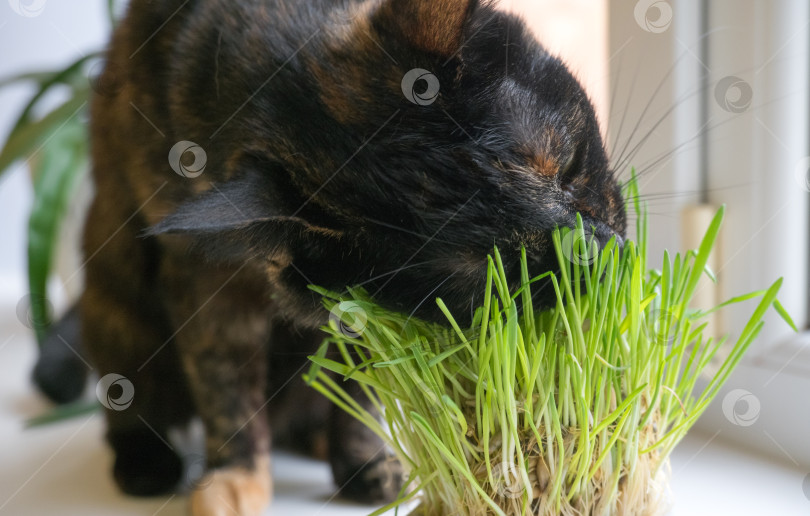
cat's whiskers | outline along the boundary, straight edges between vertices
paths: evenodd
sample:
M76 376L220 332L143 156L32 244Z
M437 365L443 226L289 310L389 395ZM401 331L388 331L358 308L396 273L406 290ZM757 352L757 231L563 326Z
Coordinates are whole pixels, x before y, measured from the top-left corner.
M613 147L610 151L610 155L613 156L620 140L620 136L622 132L628 111L629 106L633 96L639 75L640 67L640 60L636 67L636 72L633 77L624 110L622 110L622 114L614 141ZM612 117L614 106L612 101L616 99L614 94L609 107L609 112ZM618 91L619 87L614 87L614 93Z
M442 280L426 295L423 298L410 313L407 319L406 318L405 327L407 324L419 309L437 290L454 276L459 271L454 271Z
M643 122L644 117L660 88L659 84L636 123L636 128L627 139L619 156L614 156L616 149L622 140L620 136L621 130L627 110L625 108L611 151L611 158L612 166L615 171L622 171L644 147L655 130L681 105L696 96L715 86L711 83L703 80L706 76L702 74L699 78L703 85L677 99L651 127L641 139L630 148L630 143ZM733 116L711 125L705 125L699 129L697 133L677 145L635 168L637 177L652 169L706 134L731 121L736 120L738 115ZM797 93L793 92L751 108L747 111L755 111ZM743 75L757 69L753 66L730 73L730 75ZM668 72L667 76L671 75L683 55L682 54ZM632 96L633 87L631 84L631 94L628 99L628 106ZM613 111L613 105L611 101L611 114ZM779 58L780 61L787 58ZM619 88L613 88L615 92Z
M667 72L659 82L650 98L642 111L634 128L627 140L624 147L620 153L620 162L627 149L638 130L647 112L652 105L658 94L666 83L677 67L687 54L693 55L689 49L685 49L681 54L673 63ZM702 62L701 65L706 69L705 74L700 76L699 81L703 86L693 93L675 103L675 104L648 133L647 138L651 134L660 123L673 111L675 107L688 98L707 88L709 84L704 79L708 76L709 71ZM697 39L699 43L715 31L707 31ZM616 134L616 141L619 142L619 134ZM632 96L631 94L628 98L628 106ZM638 71L634 80L638 78Z
M705 134L718 128L730 122L737 120L738 115L732 115L725 119L713 125L703 128L697 133L687 140L678 145L674 148L643 164L635 170L638 177L643 173L647 173L651 170L687 145L693 142L701 137ZM794 95L797 92L793 92L748 109L751 111L759 110L769 105Z
M402 271L422 266L427 265L440 261L441 259L437 258L437 259L428 260L416 263L411 264L407 264L401 267L396 268L389 271L367 279L362 282L356 284L355 287L361 287L372 282L390 275L396 274ZM348 293L348 289L343 291L344 294Z
M706 86L701 87L677 100L664 113L652 126L641 140L632 147L630 147L633 139L636 135L648 112L660 92L686 53L685 51L673 64L665 75L657 85L641 113L624 145L615 160L616 168L619 169L629 160L633 157L653 133L657 127L661 124L683 103L705 90ZM619 137L617 133L616 141L618 145Z
M438 238L401 227L396 225L370 218L364 218L365 221L387 228L397 230L407 234L421 238L427 241L431 240L448 245L456 246L463 245L447 240Z

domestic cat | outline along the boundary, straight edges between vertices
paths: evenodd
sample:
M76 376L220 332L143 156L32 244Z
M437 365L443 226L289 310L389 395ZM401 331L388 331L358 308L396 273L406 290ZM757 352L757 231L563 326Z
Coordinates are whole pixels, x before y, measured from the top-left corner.
M173 490L183 476L182 458L166 445L168 430L200 416L206 431L207 474L191 491L191 514L259 514L271 500L270 434L306 449L319 448L329 459L338 489L348 497L373 503L394 499L402 486L402 470L374 435L303 385L300 374L324 335L318 328L329 318L309 284L339 291L361 283L381 304L425 319L443 320L433 300L439 296L460 319L481 301L488 255L497 245L513 285L519 284L519 250L525 245L532 274L556 268L550 234L556 226L572 226L578 212L600 243L625 232L624 202L606 155L594 111L581 86L560 60L546 52L519 19L477 0L132 0L109 48L102 84L92 102L93 179L97 190L85 227L86 286L78 308L53 330L73 324L72 343L82 347L101 377L129 383L134 394L126 407L107 405L107 440L115 452L114 477L124 492L148 496ZM47 392L60 391L69 359L62 355L58 368L43 354L36 378Z

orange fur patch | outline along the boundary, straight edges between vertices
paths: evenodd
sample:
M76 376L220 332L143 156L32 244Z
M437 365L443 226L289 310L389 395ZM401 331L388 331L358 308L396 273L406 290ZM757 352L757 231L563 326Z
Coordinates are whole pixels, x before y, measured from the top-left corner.
M229 468L211 471L202 480L199 487L191 494L190 505L190 515L195 516L224 516L228 515L249 516L258 516L262 515L270 502L272 491L272 483L269 454L264 454L256 457L254 469L250 470L243 468Z
M538 154L530 157L530 162L532 169L546 177L552 177L556 176L560 168L557 162L552 156Z
M390 10L388 14L398 18L403 33L414 45L427 51L436 53L440 55L449 56L457 52L461 44L463 25L470 8L470 0L392 0L385 5Z

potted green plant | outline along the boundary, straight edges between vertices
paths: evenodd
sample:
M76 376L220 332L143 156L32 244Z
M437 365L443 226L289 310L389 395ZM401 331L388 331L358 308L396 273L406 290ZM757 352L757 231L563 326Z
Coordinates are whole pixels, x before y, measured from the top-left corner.
M34 91L23 107L0 150L0 176L18 162L24 161L30 171L34 192L32 209L29 216L27 237L28 293L20 308L22 320L35 331L38 341L42 342L51 314L46 287L47 281L54 269L60 240L60 230L68 214L73 214L70 209L89 168L89 146L86 122L90 98L94 91L102 94L108 85L100 84L97 77L102 67L102 51L97 51L81 57L61 68L26 72L0 80L0 88L18 84L34 84ZM43 106L49 103L54 92L65 93L60 103L43 111ZM116 5L115 0L106 0L107 8L112 23ZM74 238L67 253L77 254L78 241ZM81 218L77 212L73 218Z
M489 260L486 293L469 329L460 327L440 300L436 300L447 317L447 326L423 322L378 306L359 288L342 295L318 289L333 316L325 330L331 335L312 359L308 380L319 391L370 428L388 444L410 474L399 500L374 515L417 497L421 501L414 514L428 516L444 514L520 516L533 515L656 516L668 510L668 458L671 451L708 406L761 329L763 315L771 306L796 330L776 297L781 279L767 289L735 298L703 312L689 307L702 275L714 276L705 266L720 227L724 209L718 211L698 249L664 257L661 269L648 269L646 259L646 219L636 200L638 242L628 241L621 250L614 239L601 250L592 247L580 220L577 229L557 229L553 237L560 271L529 278L524 253L521 286L511 292L498 251ZM717 371L706 368L725 341L708 336L706 316L718 308L755 298L760 301ZM325 370L359 384L379 412L382 420L354 400ZM538 312L532 307L531 291L541 281L553 285L557 305ZM709 379L706 388L697 388L699 376ZM327 358L328 350L337 350L338 359ZM629 198L639 199L633 189Z

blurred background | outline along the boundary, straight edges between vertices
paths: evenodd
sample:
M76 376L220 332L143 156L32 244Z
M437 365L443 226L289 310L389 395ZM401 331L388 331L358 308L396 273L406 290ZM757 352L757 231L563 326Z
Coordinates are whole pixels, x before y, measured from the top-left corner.
M771 284L778 276L785 279L780 299L803 331L808 324L810 156L810 5L806 0L618 0L503 0L499 6L525 16L543 44L562 57L582 80L597 109L616 173L625 180L635 166L644 200L649 204L651 263L659 262L664 250L695 248L709 218L722 203L728 207L720 244L711 261L718 283L704 282L698 302L706 306ZM29 513L90 514L182 514L181 499L138 501L119 496L108 479L109 456L103 445L101 423L96 415L25 431L22 422L50 409L28 382L36 350L30 315L38 289L47 289L56 315L81 291L81 260L76 248L84 209L93 191L86 178L82 129L86 123L86 99L92 88L105 88L94 79L112 25L106 0L0 0L0 79L36 71L26 81L0 83L0 143L12 136L23 109L42 84L55 83L30 112L27 123L35 128L11 141L20 152L0 156L0 382L0 515ZM810 510L810 355L806 333L793 334L777 317L769 316L766 327L720 396L673 456L675 514L808 514ZM345 506L330 498L329 476L323 465L284 455L275 466L288 474L281 484L277 514L366 514L369 508ZM713 332L735 336L754 306L744 305L712 320ZM63 196L37 182L44 175L66 170ZM32 247L39 257L29 258L29 226L38 232ZM36 206L40 219L29 225L29 213ZM40 279L29 282L29 260ZM112 10L123 13L126 2L117 2ZM60 78L56 72L77 65Z

